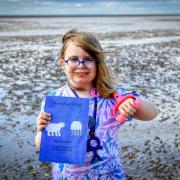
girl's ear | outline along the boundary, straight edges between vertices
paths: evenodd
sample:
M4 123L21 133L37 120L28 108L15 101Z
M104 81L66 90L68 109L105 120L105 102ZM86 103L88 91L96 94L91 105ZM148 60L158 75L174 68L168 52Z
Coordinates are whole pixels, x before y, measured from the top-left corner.
M60 58L58 62L59 65L62 66L64 65L64 59Z

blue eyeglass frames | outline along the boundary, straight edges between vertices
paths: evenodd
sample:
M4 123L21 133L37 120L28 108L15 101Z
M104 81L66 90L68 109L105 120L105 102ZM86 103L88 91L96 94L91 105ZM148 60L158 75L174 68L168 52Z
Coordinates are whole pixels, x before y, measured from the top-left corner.
M68 64L67 65L73 68L79 67L81 63L86 66L88 67L92 67L91 66L98 63L98 61L96 59L92 58L86 58L82 60L81 60L77 57L71 57L67 59L64 61Z

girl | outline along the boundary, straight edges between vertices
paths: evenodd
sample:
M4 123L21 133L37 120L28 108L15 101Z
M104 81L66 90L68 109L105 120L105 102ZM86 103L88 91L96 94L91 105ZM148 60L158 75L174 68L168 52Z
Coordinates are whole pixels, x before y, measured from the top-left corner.
M92 34L75 30L71 30L64 35L62 39L62 46L59 64L64 68L68 81L66 85L48 94L51 95L58 96L90 98L89 109L89 135L88 139L92 138L96 140L96 144L100 143L99 147L96 151L96 158L90 150L91 146L87 146L86 160L85 165L76 165L57 163L53 163L52 171L52 177L57 180L61 179L76 180L74 179L111 180L122 180L126 179L119 155L119 151L117 137L116 137L120 124L114 117L112 111L116 103L113 95L117 92L125 96L126 94L123 88L113 88L113 81L112 76L109 72L104 60L104 55L100 44L96 38ZM118 109L120 113L127 116L127 120L129 120L133 117L140 120L152 120L157 114L155 107L147 101L142 101L142 105L136 110L133 98L128 98L120 105ZM42 112L39 113L37 120L37 134L35 138L35 142L38 149L40 148L40 145L42 129L47 126L51 119L51 115L43 111L44 104L42 102ZM133 90L132 94L137 95Z

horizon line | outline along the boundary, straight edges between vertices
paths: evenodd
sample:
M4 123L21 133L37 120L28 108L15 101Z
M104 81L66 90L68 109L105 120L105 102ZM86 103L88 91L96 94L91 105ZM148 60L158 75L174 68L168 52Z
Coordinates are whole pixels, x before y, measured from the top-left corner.
M122 17L120 16L124 17L141 16L180 16L180 12L179 14L171 13L163 14L157 13L159 14L76 14L68 15L64 14L58 15L46 15L48 14L40 15L20 15L22 14L16 15L0 15L0 18L11 18L15 17L16 18L21 17L19 18L24 17L26 18L30 17L28 18L39 17Z

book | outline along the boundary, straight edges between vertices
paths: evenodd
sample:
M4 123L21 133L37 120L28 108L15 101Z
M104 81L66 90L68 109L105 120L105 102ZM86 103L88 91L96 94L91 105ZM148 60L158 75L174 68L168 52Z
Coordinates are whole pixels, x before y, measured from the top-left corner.
M88 131L88 125L89 103L89 98L60 97L62 96L46 96L45 103L44 111L51 114L51 119L50 124L47 125L42 131L41 143L40 147L39 160L45 162L53 162L73 164L78 164L83 165L85 162L86 150Z

